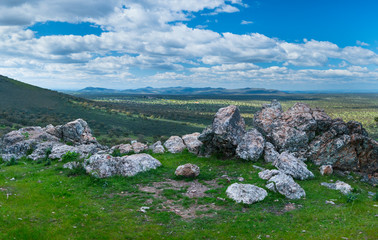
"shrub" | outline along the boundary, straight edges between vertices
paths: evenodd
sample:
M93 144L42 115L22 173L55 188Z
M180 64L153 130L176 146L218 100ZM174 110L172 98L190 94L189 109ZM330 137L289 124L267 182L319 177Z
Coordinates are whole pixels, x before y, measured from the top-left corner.
M74 152L68 151L67 153L62 156L62 162L70 162L79 160L80 154L76 152Z
M120 157L123 155L120 153L120 149L114 149L111 155L111 156L116 157Z
M22 134L27 141L29 138L29 133L27 132L23 133Z
M9 160L6 164L6 166L11 166L19 164L18 163L18 162L13 156L10 160L10 162Z
M357 200L358 198L358 194L352 193L350 193L346 195L347 199L347 203L351 203Z

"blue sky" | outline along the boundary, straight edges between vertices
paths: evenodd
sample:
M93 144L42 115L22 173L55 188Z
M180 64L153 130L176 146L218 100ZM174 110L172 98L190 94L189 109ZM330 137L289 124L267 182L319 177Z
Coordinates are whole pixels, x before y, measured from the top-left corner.
M325 90L338 91L353 90L378 91L378 1L368 0L363 1L341 0L326 1L280 0L248 1L244 0L106 0L77 1L71 0L2 0L0 4L0 74L43 87L55 89L78 89L90 86L125 89L150 86L157 87L180 86L203 87L207 86L232 88L253 87L286 90Z

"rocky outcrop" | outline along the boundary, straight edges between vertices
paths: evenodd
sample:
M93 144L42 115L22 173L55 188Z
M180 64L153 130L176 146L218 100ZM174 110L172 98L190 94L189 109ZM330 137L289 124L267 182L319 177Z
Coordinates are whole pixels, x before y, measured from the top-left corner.
M201 155L209 155L215 153L220 153L226 156L230 157L235 156L236 149L238 145L241 141L245 133L245 124L244 120L241 116L238 108L233 105L223 108L219 109L214 118L212 125L207 127L198 138L203 144Z
M151 144L150 148L153 152L154 153L164 153L165 151L165 150L161 142L162 141L159 141L155 142L152 146Z
M238 157L245 160L256 161L261 157L264 150L265 145L265 141L263 136L256 129L252 129L247 132L243 137L238 145L236 149L236 153Z
M74 162L70 162L63 164L63 166L62 167L67 169L71 169L70 170L83 167L83 164L80 162L72 161Z
M83 157L101 150L107 149L105 147L101 146L92 135L88 124L81 118L63 125L54 127L53 125L49 125L44 128L38 127L28 127L13 131L7 134L0 139L0 156L5 159L15 158L16 159L27 156L33 160L35 160L46 157L51 149L51 154L47 157L54 158L59 158L68 151L79 152ZM65 145L64 142L73 144L71 146Z
M56 130L59 135L61 131L61 133L63 141L67 142L71 142L76 145L95 143L97 143L96 139L92 136L92 134L91 130L88 125L87 122L82 119L78 119L76 120L68 123L62 126L58 126L57 125Z
M127 156L119 157L113 157L107 154L95 154L88 159L84 164L84 167L87 173L99 178L103 178L115 176L127 176L125 177L133 176L141 172L149 171L156 168L162 165L158 160L147 154L136 154Z
M198 140L198 138L200 135L201 134L197 132L195 133L189 134L182 136L182 138L189 152L196 154L198 154L201 146L203 145L201 141Z
M292 177L285 174L281 172L277 173L279 174L273 174L273 176L268 180L268 184L266 186L268 189L281 194L290 199L299 199L306 196L305 192L301 186L294 181Z
M172 153L179 153L183 151L186 147L181 137L177 136L171 136L164 144L168 151Z
M275 146L280 152L286 151L293 152L306 152L308 143L315 137L316 132L322 131L328 128L331 122L331 118L318 108L314 110L304 103L297 103L285 112L283 112L280 104L276 101L272 101L272 103L270 104L263 105L262 110L254 115L254 124Z
M188 163L189 164L182 165L178 167L177 168L175 172L176 177L177 176L181 176L189 178L197 177L198 176L200 172L200 168L197 165Z
M251 184L244 184L234 183L227 188L226 193L228 197L232 199L238 203L251 204L256 202L261 201L268 195L267 191L261 188Z
M308 158L317 165L331 165L335 169L344 171L346 170L351 171L355 171L374 175L378 178L378 142L368 137L367 133L360 123L352 121L347 123L344 122L340 119L334 119L329 130L316 137L309 146Z
M329 188L335 190L337 190L346 195L347 194L348 194L352 191L352 187L348 184L342 181L337 180L336 183L328 183L322 182L321 185Z
M304 180L306 179L313 178L314 176L312 172L307 169L307 165L303 162L298 159L291 154L287 152L282 152L279 157L273 164L276 167L281 171L286 174L291 176L296 179Z

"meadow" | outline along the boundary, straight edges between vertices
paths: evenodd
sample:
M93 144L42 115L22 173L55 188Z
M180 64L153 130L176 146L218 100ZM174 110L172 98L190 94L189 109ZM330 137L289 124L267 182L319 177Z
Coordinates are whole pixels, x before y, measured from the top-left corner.
M315 179L297 182L306 190L306 197L299 200L290 200L277 193L269 192L268 197L261 202L250 205L238 204L227 198L225 191L228 186L243 177L243 183L250 183L264 188L266 183L257 176L258 171L251 162L232 159L220 160L215 157L207 158L199 158L186 151L179 154L150 154L163 163L158 169L132 177L114 177L106 179L99 179L91 177L78 170L74 171L62 168L63 162L30 161L25 159L13 164L0 163L0 239L102 239L283 239L376 239L378 208L376 188L359 181L357 176L342 177L336 176L321 176L316 167L309 163L309 169L315 173ZM174 175L175 167L188 162L196 164L201 168L201 172L195 182L209 188L200 196L188 195L192 181L179 178ZM337 191L323 187L319 183L339 180L349 183L355 189L348 195L344 195ZM261 161L253 164L267 168L273 167ZM326 203L331 200L334 204Z

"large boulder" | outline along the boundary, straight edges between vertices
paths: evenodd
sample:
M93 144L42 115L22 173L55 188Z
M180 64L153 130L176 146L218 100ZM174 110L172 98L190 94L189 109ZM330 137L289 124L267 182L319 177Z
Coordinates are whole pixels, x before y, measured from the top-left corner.
M282 173L283 172L279 172L281 171L275 169L271 170L267 170L269 169L265 170L264 170L258 173L258 175L261 179L265 180L269 180L272 176Z
M267 191L261 188L251 184L244 184L234 183L227 188L226 193L228 197L232 199L238 203L251 204L256 202L261 201L268 195Z
M305 192L301 186L294 181L292 177L285 174L281 172L277 173L279 174L272 174L272 177L268 180L268 184L266 186L268 189L281 194L290 199L299 199L306 196Z
M188 163L188 164L178 166L175 172L176 177L177 176L181 176L189 178L197 177L198 176L200 172L200 168L197 165Z
M82 119L77 119L77 120L67 123L64 125L60 127L60 126L56 127L61 130L63 140L66 142L70 142L76 145L84 144L97 143L96 138L93 137L92 134L91 130L88 125L87 122Z
M286 174L291 176L296 179L304 180L306 179L313 178L314 176L312 172L307 169L307 165L305 163L298 159L292 154L287 152L282 152L279 157L273 164L276 167L281 171Z
M212 125L207 127L198 138L203 144L203 146L201 154L205 155L209 155L213 153L220 153L226 156L235 156L237 146L241 141L245 133L245 124L244 120L241 116L238 107L232 105L219 109L214 118Z
M171 136L164 144L168 151L172 153L179 153L183 151L186 147L181 137L177 136Z
M307 105L303 103L297 103L285 112L283 112L280 104L275 100L270 104L263 105L262 110L258 112L254 115L254 124L257 129L271 141L279 152L287 151L292 152L298 152L302 155L306 152L308 143L314 138L317 133L327 130L331 123L331 118L320 109L312 109Z
M202 142L198 140L198 138L200 135L201 134L197 132L195 133L189 134L182 136L182 138L189 152L196 154L198 154L201 146L202 146L203 143Z
M317 165L332 165L333 168L337 170L348 171L354 171L372 175L372 177L378 177L378 142L368 137L367 133L360 123L352 121L347 123L344 122L340 119L334 119L329 130L318 136L310 143L307 157Z
M36 160L41 159L47 157L49 157L49 150L51 155L51 150L55 147L61 146L65 145L63 143L51 141L46 141L48 142L42 142L37 144L33 153L28 156L29 159Z
M269 138L273 137L272 136L273 129L280 125L280 123L276 121L279 120L282 114L283 113L281 104L278 101L274 100L269 104L265 104L263 105L261 110L254 114L254 120L253 118L254 125L259 131Z
M87 173L99 178L103 178L115 176L133 176L141 172L149 171L156 168L162 165L158 160L147 154L136 154L128 156L118 157L113 157L107 154L95 154L88 159L84 164L84 167Z
M256 161L261 157L264 150L265 145L265 141L263 136L256 129L252 129L247 132L243 137L238 145L236 149L236 153L238 157L245 160Z

